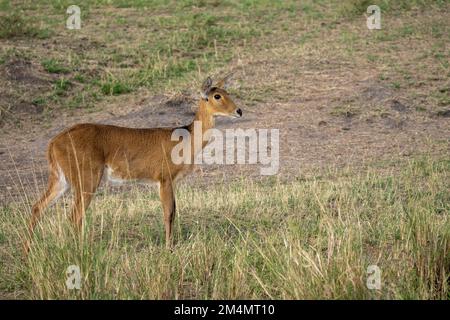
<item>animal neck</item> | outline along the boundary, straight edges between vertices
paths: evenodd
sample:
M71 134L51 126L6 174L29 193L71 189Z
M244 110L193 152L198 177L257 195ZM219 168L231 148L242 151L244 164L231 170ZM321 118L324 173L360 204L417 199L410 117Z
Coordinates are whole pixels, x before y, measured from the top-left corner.
M209 141L203 141L203 137L206 132L211 129L215 126L215 122L213 114L208 111L207 106L207 102L202 99L199 103L199 107L194 119L192 123L187 127L190 133L193 140L201 139L202 143L202 148L204 148ZM195 124L197 121L197 128L195 131ZM199 129L201 123L201 131ZM197 135L201 135L201 137L197 137Z

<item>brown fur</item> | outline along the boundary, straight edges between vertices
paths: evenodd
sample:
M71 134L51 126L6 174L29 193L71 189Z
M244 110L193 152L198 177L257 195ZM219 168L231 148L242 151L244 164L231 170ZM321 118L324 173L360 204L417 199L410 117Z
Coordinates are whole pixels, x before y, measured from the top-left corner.
M64 179L73 190L74 198L71 219L77 229L81 229L84 214L99 184L106 169L110 171L115 178L123 180L134 180L159 183L166 235L166 246L170 248L172 239L172 227L175 214L174 181L193 170L193 165L185 164L176 165L171 160L171 150L179 141L171 141L172 132L177 128L151 128L139 129L97 124L78 124L62 132L52 139L49 144L47 154L49 165L49 177L47 190L32 208L32 214L29 226L29 238L25 244L25 251L28 252L34 228L44 211L52 201L56 199L64 192ZM192 144L195 139L193 131L195 121L202 121L202 133L214 126L214 115L240 115L237 108L224 89L227 78L219 81L217 87L213 87L209 77L202 86L203 96L199 103L199 107L194 120L190 125L183 127L191 132ZM218 100L214 98L217 93L222 97Z

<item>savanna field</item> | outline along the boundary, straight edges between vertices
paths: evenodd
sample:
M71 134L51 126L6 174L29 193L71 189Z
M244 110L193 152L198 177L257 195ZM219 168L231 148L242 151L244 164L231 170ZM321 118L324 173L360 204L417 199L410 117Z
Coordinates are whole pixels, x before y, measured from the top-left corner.
M324 1L206 0L161 1L157 0L17 1L0 0L0 299L449 299L450 251L450 1L441 0ZM28 257L21 252L32 204L45 189L47 170L45 151L48 141L62 129L84 121L138 127L184 125L193 119L200 85L207 75L217 77L234 71L233 84L229 91L243 112L242 120L217 119L217 128L275 128L280 130L280 168L275 176L261 176L255 165L205 165L178 185L173 250L165 249L162 212L158 191L153 187L132 184L124 188L102 184L88 211L80 240L69 222L70 192L47 210L36 230ZM381 8L381 30L367 30L366 8L373 3ZM74 3L81 8L81 30L66 29L66 9ZM80 290L69 290L66 285L68 266L79 265L82 277ZM368 267L376 265L381 272L381 288L367 288Z

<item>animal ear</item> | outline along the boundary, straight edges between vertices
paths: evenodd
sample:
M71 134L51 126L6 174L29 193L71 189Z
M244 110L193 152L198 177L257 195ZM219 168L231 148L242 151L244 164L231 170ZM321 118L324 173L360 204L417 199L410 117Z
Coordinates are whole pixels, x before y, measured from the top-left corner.
M225 90L229 87L231 78L232 78L233 74L233 72L232 72L228 74L222 79L217 82L216 86Z
M203 83L201 89L201 95L204 100L208 100L208 95L210 90L212 86L212 80L209 76Z

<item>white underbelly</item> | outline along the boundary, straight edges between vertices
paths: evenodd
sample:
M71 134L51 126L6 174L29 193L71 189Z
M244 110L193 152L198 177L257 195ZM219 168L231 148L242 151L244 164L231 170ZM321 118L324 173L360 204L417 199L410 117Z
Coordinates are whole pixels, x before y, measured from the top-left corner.
M134 183L150 185L154 184L158 184L158 181L153 180L149 179L141 179L143 180L137 179L124 179L118 175L114 175L114 173L113 169L107 166L106 166L104 170L104 176L107 182L108 182L114 185L121 185L125 183Z

